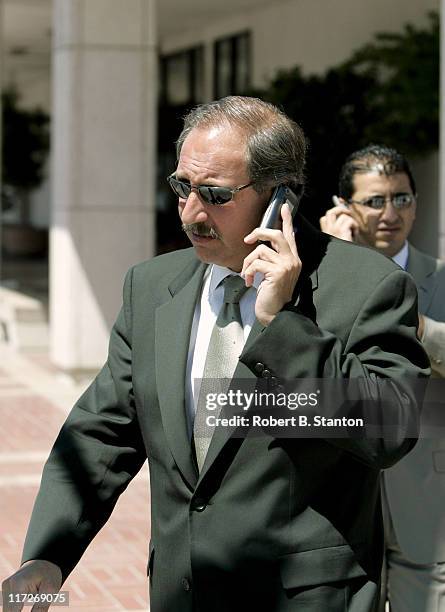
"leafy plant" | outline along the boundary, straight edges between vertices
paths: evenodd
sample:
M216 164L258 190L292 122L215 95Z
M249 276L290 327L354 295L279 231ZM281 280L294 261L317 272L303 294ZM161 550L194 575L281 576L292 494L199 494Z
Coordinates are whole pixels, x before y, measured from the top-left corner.
M440 25L439 14L431 11L428 15L429 24L425 29L417 28L409 24L405 26L402 33L386 33L376 34L375 41L358 50L344 66L355 74L359 73L367 75L375 81L375 86L369 90L369 108L374 111L375 120L365 125L364 139L383 140L408 154L415 156L422 155L437 149L439 142L439 75Z
M265 89L250 92L278 105L302 126L308 138L307 189L302 205L303 211L313 222L318 224L318 218L331 204L331 194L336 193L339 169L349 153L371 142L382 142L398 149L409 156L422 156L438 148L439 100L439 18L437 13L428 13L428 25L424 28L406 25L401 33L377 33L372 42L358 49L349 60L329 70L322 76L304 76L299 66L289 70L281 70Z
M2 156L2 180L4 185L15 188L21 202L21 223L29 223L29 212L28 197L30 190L39 186L43 179L44 166L49 150L49 116L41 110L24 110L19 107L19 95L15 89L7 89L2 95L3 129Z
M329 204L331 195L336 192L337 179L341 164L347 155L356 148L362 133L362 127L370 118L371 111L367 103L367 92L374 84L373 76L357 74L342 68L333 68L324 75L305 77L298 67L292 70L279 72L267 90L254 93L264 99L276 104L301 125L308 139L308 154L306 171L307 184L302 204L303 212L313 221L318 220L319 214Z

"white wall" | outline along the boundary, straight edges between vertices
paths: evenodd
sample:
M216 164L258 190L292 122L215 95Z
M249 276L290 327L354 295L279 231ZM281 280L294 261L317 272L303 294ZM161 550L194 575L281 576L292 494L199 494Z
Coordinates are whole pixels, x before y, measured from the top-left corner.
M29 109L33 110L37 107L50 114L51 86L50 53L37 56L30 56L14 58L7 56L4 57L4 71L3 86L5 89L14 85L20 94L20 106L25 109Z
M4 63L3 80L3 87L14 83L22 95L21 101L23 107L28 108L40 107L49 112L50 108L50 81L52 0L2 0L3 8L2 50Z
M209 45L217 38L245 30L251 30L253 39L253 84L259 86L272 76L277 69L301 65L306 73L320 72L346 59L354 49L369 41L375 32L386 31L399 31L402 25L408 22L418 25L426 23L428 10L439 9L440 0L276 0L259 4L257 8L238 12L231 10L226 19L211 19L203 26L201 22L196 27L171 35L160 33L160 53L170 53L201 43ZM211 52L207 58L211 62Z

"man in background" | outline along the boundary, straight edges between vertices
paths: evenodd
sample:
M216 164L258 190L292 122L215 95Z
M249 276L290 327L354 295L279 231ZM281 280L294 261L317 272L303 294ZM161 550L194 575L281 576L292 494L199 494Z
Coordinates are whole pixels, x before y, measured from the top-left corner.
M350 155L341 169L339 181L339 198L334 197L335 205L320 220L321 230L342 239L375 248L389 257L412 275L418 288L419 308L419 335L430 358L433 376L445 377L445 263L416 250L408 241L416 215L417 197L414 179L407 160L398 152L385 146L371 145ZM395 466L385 471L383 479L383 510L385 522L387 573L387 590L392 612L437 612L445 609L445 438L420 439L413 451Z

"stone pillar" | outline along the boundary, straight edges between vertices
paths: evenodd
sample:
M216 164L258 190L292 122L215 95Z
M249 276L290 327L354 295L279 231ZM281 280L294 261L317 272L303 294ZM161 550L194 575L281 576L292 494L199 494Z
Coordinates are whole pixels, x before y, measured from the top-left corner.
M439 251L438 255L441 259L445 259L445 0L441 0L440 12L441 26L441 32L440 53L441 57L440 66L440 140L439 163Z
M102 364L106 356L109 331L120 307L122 282L126 271L132 264L152 256L154 252L156 153L157 62L155 0L54 0L53 97L52 138L52 217L50 243L50 306L51 358L56 365L66 370L94 369Z

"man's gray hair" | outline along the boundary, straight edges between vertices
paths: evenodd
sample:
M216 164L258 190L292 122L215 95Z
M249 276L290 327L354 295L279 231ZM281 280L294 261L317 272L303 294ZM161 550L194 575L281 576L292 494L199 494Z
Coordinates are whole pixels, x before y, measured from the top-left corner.
M306 142L302 129L274 105L253 97L229 96L222 99L200 105L190 111L184 118L184 126L176 144L177 157L179 158L184 141L193 129L205 129L213 127L236 127L245 135L247 148L247 167L250 179L258 193L282 183L295 187L304 183L304 173Z

